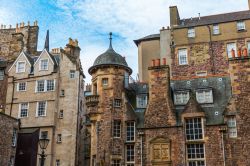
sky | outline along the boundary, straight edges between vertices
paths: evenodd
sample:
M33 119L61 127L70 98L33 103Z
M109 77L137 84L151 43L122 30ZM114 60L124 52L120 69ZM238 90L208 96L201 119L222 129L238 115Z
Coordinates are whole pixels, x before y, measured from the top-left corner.
M109 45L109 32L113 32L113 47L115 51L126 58L128 65L132 68L133 72L132 77L135 78L138 72L138 62L137 64L138 51L136 46L133 41L148 35L158 33L161 28L169 26L169 6L177 6L181 18L185 18L198 17L198 12L203 16L237 11L248 10L248 0L0 0L0 24L9 25L15 27L16 23L26 22L26 25L29 20L32 24L36 19L38 21L39 29L38 50L42 50L44 46L44 42L47 30L50 30L50 48L55 48L64 47L67 43L69 38L78 39L81 50L81 60L87 83L91 83L91 77L88 73L88 68L92 66L96 57L106 51Z

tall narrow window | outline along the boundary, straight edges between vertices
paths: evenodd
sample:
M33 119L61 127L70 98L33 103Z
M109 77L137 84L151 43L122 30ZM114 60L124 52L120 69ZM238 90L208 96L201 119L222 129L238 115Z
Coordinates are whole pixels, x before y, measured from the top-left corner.
M19 73L25 72L25 64L27 63L23 62L17 62L17 65L16 72Z
M217 24L213 25L213 34L215 35L220 34L220 31L219 26L220 25Z
M20 111L19 116L20 118L27 117L28 117L28 103L22 103L18 106L20 107Z
M236 122L236 118L237 117L233 116L229 118L227 122L228 126L228 131L230 139L231 138L236 138L237 136L237 129Z
M127 136L126 139L127 137L126 141L129 142L133 142L135 139L135 122L134 121L130 121L126 123L127 127Z
M238 31L245 30L245 22L243 21L238 21L237 24L237 29Z
M179 49L178 51L178 55L179 65L184 65L188 64L188 60L187 49Z
M202 142L201 144L197 143L198 144L187 144L187 154L188 162L188 166L205 166L205 161L204 157L205 159L204 150L204 145Z
M203 127L201 118L194 118L190 119L186 119L186 139L189 140L198 140L203 139Z
M126 146L126 162L127 166L134 166L135 158L135 156L134 145L130 144Z
M37 115L38 117L45 116L46 116L46 101L40 101L39 103L38 101L37 108Z
M232 51L236 52L235 53L236 58L237 56L237 54L236 43L228 43L227 46L227 52L228 58L233 58Z
M137 108L146 108L147 104L147 95L137 95Z
M70 70L70 77L71 79L75 78L75 71L74 70Z
M3 80L4 78L4 70L2 69L0 69L0 80Z
M121 121L119 120L114 120L113 125L113 137L116 138L120 138L121 136Z
M17 129L14 128L13 130L12 139L12 146L15 147L16 146L17 136Z
M40 70L48 70L48 59L43 59L41 60L40 61Z
M60 166L60 160L58 158L56 161L56 166Z
M57 143L61 143L62 141L62 134L57 134Z
M194 38L195 36L195 29L193 28L188 28L188 38Z
M17 90L20 91L26 91L26 82L21 82L17 84Z
M44 92L45 90L45 80L38 80L37 83L37 92Z
M102 81L102 85L104 86L108 86L108 78L103 78Z
M54 86L55 88L54 81L55 80L49 80L45 81L47 82L47 91L54 91Z
M63 118L64 114L63 110L60 110L59 113L58 118L61 119Z

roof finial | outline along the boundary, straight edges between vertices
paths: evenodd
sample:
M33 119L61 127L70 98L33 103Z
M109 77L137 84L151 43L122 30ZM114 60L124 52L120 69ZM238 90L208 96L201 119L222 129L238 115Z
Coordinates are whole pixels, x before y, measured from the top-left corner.
M47 30L47 32L45 41L44 50L45 48L48 52L49 50L49 30Z
M110 43L109 48L112 48L112 32L110 32L109 34L110 38L109 36Z

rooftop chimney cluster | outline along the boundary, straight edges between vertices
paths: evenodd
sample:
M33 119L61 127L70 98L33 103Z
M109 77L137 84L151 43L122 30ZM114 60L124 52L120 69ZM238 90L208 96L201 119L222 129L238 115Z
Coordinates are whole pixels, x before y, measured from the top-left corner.
M52 54L60 54L60 48L53 48L52 50Z
M78 40L77 39L73 40L72 38L69 38L69 42L68 45L76 47L78 47Z
M162 58L162 62L161 64L161 59L152 59L152 62L151 67L155 67L163 65L164 67L166 64L166 58Z
M28 20L27 25L25 25L25 23L24 22L18 23L16 25L16 32L19 32L20 30L20 28L22 28L26 26L31 26L30 25L30 20L29 22ZM6 26L8 25L1 24L0 29L11 29L14 27L12 25ZM34 21L33 26L38 26L38 22L36 21Z

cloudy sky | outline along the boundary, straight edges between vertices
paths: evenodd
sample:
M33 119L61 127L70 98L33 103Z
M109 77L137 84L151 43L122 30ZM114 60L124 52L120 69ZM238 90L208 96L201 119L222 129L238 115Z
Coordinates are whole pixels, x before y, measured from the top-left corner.
M78 39L81 49L81 58L84 72L87 77L86 82L90 82L90 77L87 70L93 63L96 57L105 51L108 47L108 32L113 31L113 47L118 53L126 57L127 62L133 70L133 78L137 73L137 48L133 41L134 40L150 34L158 33L162 26L169 26L169 6L177 5L179 10L180 17L183 18L197 17L199 12L202 16L244 10L248 10L248 4L247 0L0 0L0 24L11 25L15 26L16 23L25 22L38 20L39 30L38 50L43 48L46 31L48 28L50 31L50 48L60 47L64 47L70 36L74 39Z

